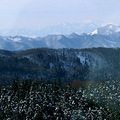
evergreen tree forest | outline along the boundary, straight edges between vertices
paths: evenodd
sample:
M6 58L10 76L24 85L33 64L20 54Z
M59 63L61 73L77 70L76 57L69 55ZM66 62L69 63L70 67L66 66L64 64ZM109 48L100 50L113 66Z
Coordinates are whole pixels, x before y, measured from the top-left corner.
M91 83L85 87L79 87L79 89L77 89L73 86L70 85L72 84L63 84L59 81L53 82L48 81L46 82L42 80L37 81L25 80L24 81L14 80L13 85L1 86L0 91L0 119L3 120L106 120L119 120L120 118L120 85L119 87L120 82L118 81L109 82L109 81L103 82L105 83L97 84Z
M0 120L120 120L120 73L120 48L109 48L75 49L57 49L40 48L36 49L32 49L23 51L10 51L0 50Z

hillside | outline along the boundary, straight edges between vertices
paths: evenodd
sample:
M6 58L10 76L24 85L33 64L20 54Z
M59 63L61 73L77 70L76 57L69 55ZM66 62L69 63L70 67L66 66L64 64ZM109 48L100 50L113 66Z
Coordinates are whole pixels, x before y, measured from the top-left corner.
M120 48L112 49L114 48L102 48L82 49L56 49L41 48L37 49L32 49L24 51L14 52L0 50L0 84L10 84L17 76L21 79L33 79L31 78L38 79L42 79L54 81L56 80L60 80L64 82L71 81L89 81L87 80L98 81L107 79L111 80L112 79L120 79L120 70L119 72L120 64L119 65L120 57Z

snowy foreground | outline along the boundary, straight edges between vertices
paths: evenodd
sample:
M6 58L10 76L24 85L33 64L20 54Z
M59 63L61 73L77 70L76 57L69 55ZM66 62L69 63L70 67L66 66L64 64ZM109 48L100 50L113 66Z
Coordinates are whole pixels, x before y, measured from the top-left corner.
M90 84L83 87L83 86L78 89L73 88L71 85L64 85L59 82L53 83L41 81L37 82L33 82L26 80L28 81L21 81L23 82L15 81L13 82L12 86L1 86L0 91L0 120L119 120L120 118L120 85L119 87L120 82L118 81L107 82L97 83L90 83Z

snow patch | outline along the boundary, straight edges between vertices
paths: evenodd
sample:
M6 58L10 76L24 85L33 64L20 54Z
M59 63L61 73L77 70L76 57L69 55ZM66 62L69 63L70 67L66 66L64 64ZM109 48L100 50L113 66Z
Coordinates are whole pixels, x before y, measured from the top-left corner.
M84 65L85 63L86 58L83 56L82 56L81 52L77 57L79 58L81 63Z
M21 42L21 38L13 38L12 41L15 42Z
M50 69L51 68L55 65L52 63L48 64L50 65Z
M98 34L98 30L95 30L92 32L88 34L91 35Z

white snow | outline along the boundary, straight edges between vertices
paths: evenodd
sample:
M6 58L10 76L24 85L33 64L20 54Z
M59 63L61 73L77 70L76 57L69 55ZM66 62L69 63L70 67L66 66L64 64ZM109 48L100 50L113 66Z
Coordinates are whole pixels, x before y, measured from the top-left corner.
M95 30L92 32L88 34L91 35L98 34L98 30Z
M85 60L86 58L85 57L81 55L81 52L77 57L79 58L81 63L84 65L85 64Z
M21 38L14 38L10 40L14 41L12 42L21 42Z
M97 34L106 35L112 34L118 32L120 32L120 26L109 24L108 25L101 27L96 30L95 30L92 32L87 34L89 35L93 35Z

